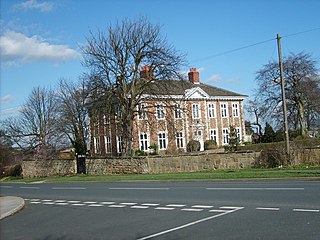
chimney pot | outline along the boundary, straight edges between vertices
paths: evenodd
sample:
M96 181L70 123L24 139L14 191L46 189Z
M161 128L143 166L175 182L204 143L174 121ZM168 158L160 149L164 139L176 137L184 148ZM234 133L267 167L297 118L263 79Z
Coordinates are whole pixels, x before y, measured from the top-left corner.
M154 77L152 71L149 66L145 65L146 66L142 66L142 68L140 72L140 77L145 79L152 80Z

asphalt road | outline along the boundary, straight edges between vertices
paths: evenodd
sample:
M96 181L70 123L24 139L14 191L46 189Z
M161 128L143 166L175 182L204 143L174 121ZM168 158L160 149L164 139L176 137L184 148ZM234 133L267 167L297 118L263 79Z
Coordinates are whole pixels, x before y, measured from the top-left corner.
M1 240L22 239L70 240L76 239L225 239L320 239L320 182L312 181L290 182L286 181L230 182L198 181L194 182L127 182L105 183L54 183L20 184L4 183L0 185L1 195L14 195L26 199L26 206L22 211L13 216L4 219L0 222Z

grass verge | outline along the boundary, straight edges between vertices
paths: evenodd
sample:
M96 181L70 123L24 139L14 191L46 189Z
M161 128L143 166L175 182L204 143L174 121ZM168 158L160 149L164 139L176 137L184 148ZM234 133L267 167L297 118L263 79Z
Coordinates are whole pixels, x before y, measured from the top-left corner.
M101 175L76 175L59 177L61 176L41 178L24 179L20 177L8 177L0 181L5 182L36 182L40 181L51 182L70 182L93 181L132 181L139 180L143 181L156 180L162 181L163 180L169 181L198 180L209 180L250 179L259 179L263 178L267 179L274 178L278 178L282 179L287 178L316 178L320 179L320 166L306 167L308 166L297 167L266 169L235 169L213 170L185 173L174 173L152 174L123 174Z

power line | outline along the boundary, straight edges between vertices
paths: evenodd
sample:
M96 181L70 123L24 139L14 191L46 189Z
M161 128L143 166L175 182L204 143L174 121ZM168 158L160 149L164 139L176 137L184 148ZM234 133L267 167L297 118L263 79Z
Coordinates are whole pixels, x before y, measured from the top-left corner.
M219 53L215 54L205 57L196 59L193 61L191 62L198 62L221 56L231 53L236 52L241 50L259 45L276 40L278 38L273 38L271 39L270 39L255 43L241 47L229 50ZM286 35L282 36L282 38L285 38L298 35L307 33L315 31L320 30L320 27L316 27L318 28L315 28L299 32Z

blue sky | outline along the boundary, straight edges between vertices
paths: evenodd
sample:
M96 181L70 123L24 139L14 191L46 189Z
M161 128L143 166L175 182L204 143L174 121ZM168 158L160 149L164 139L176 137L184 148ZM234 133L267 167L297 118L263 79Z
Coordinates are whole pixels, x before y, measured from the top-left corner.
M316 67L320 68L320 20L319 16L320 0L270 0L266 1L252 0L223 0L219 1L211 0L199 0L195 1L181 0L28 0L1 0L0 4L1 16L0 26L1 82L1 119L16 113L21 105L25 102L33 87L42 86L50 86L55 87L60 77L74 81L86 70L80 65L81 53L79 47L85 43L90 30L94 32L98 29L102 30L108 25L126 18L136 18L140 16L145 16L154 24L160 24L162 28L162 34L179 50L186 53L190 67L195 67L199 69L201 82L205 82L215 86L251 96L256 85L255 74L262 66L277 57L276 34L280 32L281 36L291 35L282 39L283 55L304 51L311 54L318 63ZM262 44L218 56L221 53L260 42L266 40L272 40ZM301 33L296 35L290 34Z

